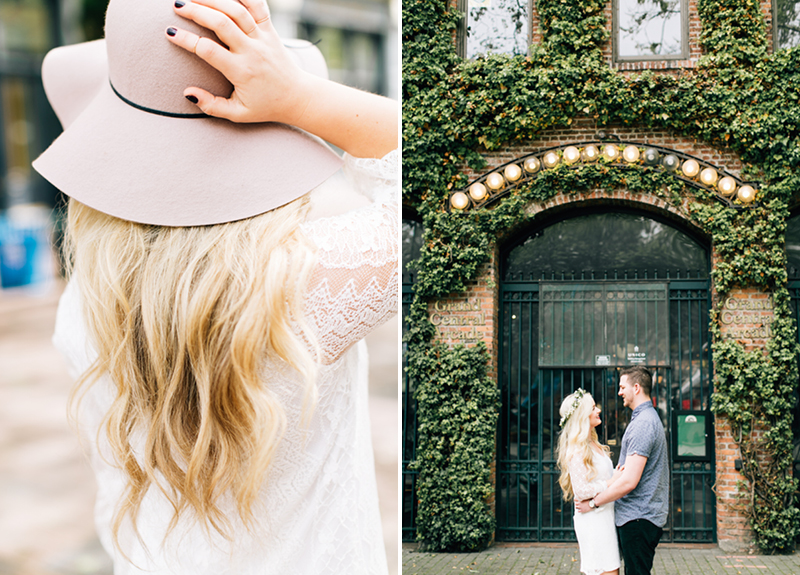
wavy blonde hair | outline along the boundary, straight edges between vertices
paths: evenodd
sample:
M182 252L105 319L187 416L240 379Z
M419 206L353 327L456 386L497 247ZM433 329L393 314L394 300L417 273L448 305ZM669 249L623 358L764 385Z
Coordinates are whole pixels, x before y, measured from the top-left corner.
M305 384L304 413L308 416L316 402L316 347L303 321L303 295L316 259L315 250L298 228L308 214L307 196L280 208L246 220L210 226L166 227L138 224L106 215L71 199L69 203L65 253L70 278L79 285L87 327L99 357L79 381L72 399L76 413L81 393L100 376L109 374L116 395L98 433L106 433L115 461L127 476L127 491L119 503L112 527L116 546L121 525L129 517L136 534L136 517L149 488L160 489L175 509L168 534L185 515L231 539L231 522L221 505L221 496L230 497L245 526L253 527L256 497L287 423L283 407L262 380L266 358L283 360L300 373ZM299 323L303 336L296 335L293 322Z
M568 468L569 461L575 458L579 458L588 471L587 480L592 481L598 474L593 462L593 446L600 447L607 456L611 453L607 446L600 444L596 431L591 425L589 418L594 408L595 403L591 395L586 391L579 400L577 392L569 395L562 402L559 412L562 418L566 416L575 402L579 401L578 406L566 420L559 435L557 447L557 465L561 472L559 480L564 500L570 500L574 497L571 480Z

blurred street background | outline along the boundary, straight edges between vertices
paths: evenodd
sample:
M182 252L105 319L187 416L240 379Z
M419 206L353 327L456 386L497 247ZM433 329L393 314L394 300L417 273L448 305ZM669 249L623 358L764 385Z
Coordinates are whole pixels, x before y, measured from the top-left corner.
M63 288L51 244L58 241L62 224L56 208L65 202L59 192L32 170L30 164L62 130L45 97L40 78L41 59L53 47L101 38L107 0L0 0L0 575L111 575L111 564L96 537L93 524L94 480L66 418L67 399L72 383L60 356L50 343L58 298ZM304 38L316 43L326 58L331 79L397 99L399 94L399 6L397 0L270 0L272 20L282 37ZM371 361L371 414L384 532L391 574L397 573L398 557L398 402L398 324L395 318L368 338Z

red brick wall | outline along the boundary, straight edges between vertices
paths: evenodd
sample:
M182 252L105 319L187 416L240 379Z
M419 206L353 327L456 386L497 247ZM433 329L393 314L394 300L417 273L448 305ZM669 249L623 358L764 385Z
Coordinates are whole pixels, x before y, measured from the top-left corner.
M766 23L766 32L768 44L768 52L773 53L773 35L772 21L773 17L772 8L772 0L761 0L760 5L761 11Z
M717 530L718 542L721 548L727 551L745 550L752 546L753 535L749 525L745 510L748 500L740 497L739 482L745 481L744 477L735 469L735 460L741 458L740 451L732 435L729 424L725 418L717 417L715 421L716 480L715 491L717 497Z

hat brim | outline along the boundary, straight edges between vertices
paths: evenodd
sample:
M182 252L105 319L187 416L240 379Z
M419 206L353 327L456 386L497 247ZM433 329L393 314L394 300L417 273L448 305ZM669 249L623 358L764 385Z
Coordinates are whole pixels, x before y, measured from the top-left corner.
M105 80L92 100L33 165L42 176L67 195L97 210L129 221L166 226L186 226L209 225L244 219L279 207L305 194L326 180L342 166L342 160L322 141L301 130L278 123L238 124L223 119L168 117L137 109L120 99Z

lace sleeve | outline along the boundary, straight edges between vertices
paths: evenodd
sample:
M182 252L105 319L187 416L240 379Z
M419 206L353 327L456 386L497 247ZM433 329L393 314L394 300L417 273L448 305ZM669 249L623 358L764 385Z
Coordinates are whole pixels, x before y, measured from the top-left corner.
M302 227L304 233L318 247L318 263L312 275L306 299L306 317L320 344L324 363L332 363L352 345L397 312L398 265L399 257L398 184L398 152L394 151L379 160L356 159L346 155L344 171L355 188L373 201L370 205L335 217L323 218L305 223Z
M588 470L579 457L570 457L568 465L569 472L575 501L581 501L592 498L600 492L595 485L587 480Z

